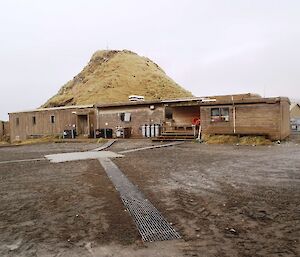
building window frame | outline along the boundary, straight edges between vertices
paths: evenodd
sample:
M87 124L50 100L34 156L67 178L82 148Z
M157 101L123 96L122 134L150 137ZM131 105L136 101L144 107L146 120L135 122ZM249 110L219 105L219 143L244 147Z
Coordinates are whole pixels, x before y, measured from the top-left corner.
M132 117L131 113L127 112L121 112L123 113L119 113L120 120L123 122L131 122L131 117Z
M32 116L32 124L35 125L36 125L36 116Z
M19 117L16 117L16 126L19 126L20 125L20 121Z
M211 113L210 111L211 117L211 121L212 123L219 122L229 122L230 118L229 111L229 107L215 107L211 108Z
M50 123L53 124L55 123L55 115L51 115L50 118Z
M173 118L173 109L169 107L166 107L165 110L165 119L172 120Z

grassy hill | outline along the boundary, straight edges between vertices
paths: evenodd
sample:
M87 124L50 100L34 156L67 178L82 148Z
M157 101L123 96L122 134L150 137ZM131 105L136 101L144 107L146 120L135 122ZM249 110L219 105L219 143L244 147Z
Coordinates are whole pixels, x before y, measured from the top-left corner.
M104 50L95 52L87 66L76 76L62 87L57 94L48 100L42 107L53 107L69 105L89 104L98 103L108 103L128 101L128 96L133 94L145 96L145 100L178 98L183 97L189 97L193 95L169 78L159 66L146 57L142 57L128 50L119 51L113 50Z

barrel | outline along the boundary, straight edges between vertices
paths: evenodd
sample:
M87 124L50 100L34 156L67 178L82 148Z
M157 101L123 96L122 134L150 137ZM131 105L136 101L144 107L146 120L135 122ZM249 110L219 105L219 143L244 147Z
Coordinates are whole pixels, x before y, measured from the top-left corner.
M155 124L155 135L156 137L160 136L160 124Z
M151 129L150 125L146 125L146 137L151 137Z
M155 124L151 124L150 127L151 125L151 137L154 137L155 135Z

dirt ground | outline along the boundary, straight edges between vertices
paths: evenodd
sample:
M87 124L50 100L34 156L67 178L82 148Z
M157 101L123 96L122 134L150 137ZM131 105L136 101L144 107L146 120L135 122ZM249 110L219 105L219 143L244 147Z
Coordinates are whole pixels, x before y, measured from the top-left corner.
M172 147L128 153L122 158L113 160L128 177L178 230L184 239L172 241L143 244L129 214L124 208L116 191L97 160L81 161L53 164L43 160L42 161L0 164L0 256L183 256L300 256L300 146L296 141L279 145L265 146L255 146L209 145L193 143L186 143ZM0 161L33 158L42 158L45 154L88 150L100 146L95 144L48 144L0 148ZM117 152L122 150L152 145L150 141L131 140L116 142L109 150Z

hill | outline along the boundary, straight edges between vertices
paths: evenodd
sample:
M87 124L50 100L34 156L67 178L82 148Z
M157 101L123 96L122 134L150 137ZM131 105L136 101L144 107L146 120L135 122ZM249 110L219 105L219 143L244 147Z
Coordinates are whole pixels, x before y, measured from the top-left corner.
M165 73L159 66L149 59L127 50L120 51L114 50L104 50L95 52L87 65L80 73L62 87L57 94L48 100L42 107L55 107L69 105L74 105L100 103L108 103L128 101L128 96L133 94L145 96L145 100L162 99L166 99L192 96L192 94L181 87L170 78Z

